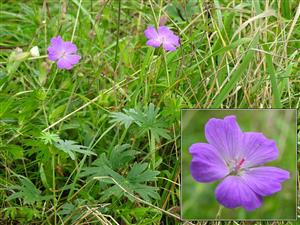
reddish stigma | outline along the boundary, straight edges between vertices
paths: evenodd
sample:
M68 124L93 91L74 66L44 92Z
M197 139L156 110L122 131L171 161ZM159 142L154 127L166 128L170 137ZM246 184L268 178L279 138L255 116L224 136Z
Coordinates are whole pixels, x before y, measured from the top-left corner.
M238 164L237 163L236 170L239 170L244 162L245 162L245 161L244 157L243 160L242 158Z

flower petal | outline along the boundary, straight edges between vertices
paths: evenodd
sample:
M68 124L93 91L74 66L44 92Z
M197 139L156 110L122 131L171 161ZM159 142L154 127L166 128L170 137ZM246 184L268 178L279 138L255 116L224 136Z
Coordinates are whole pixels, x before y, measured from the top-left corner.
M160 36L164 36L162 37L168 38L172 35L174 35L173 32L174 31L171 31L168 27L164 26L160 26L158 29L158 35Z
M176 49L176 48L172 43L168 42L163 42L163 48L167 51L175 51Z
M151 39L147 41L146 44L147 46L151 46L155 48L156 48L160 47L161 43L159 40L153 39Z
M226 161L229 161L240 157L241 152L240 149L241 141L242 143L243 134L239 126L236 121L236 116L227 116L223 119L217 119L213 118L208 121L205 126L205 135L207 140L209 144L213 145L219 152Z
M59 59L61 54L60 53L59 51L55 51L57 50L51 47L49 47L47 48L48 52L48 56L49 60L54 61L58 60Z
M62 36L56 36L58 37L53 37L51 40L51 46L55 48L57 48L62 47L64 42L62 38L60 37Z
M197 143L192 145L189 149L190 154L192 154L193 159L192 159L190 167L192 177L197 181L200 182L211 182L224 177L229 173L228 169L225 164L225 163L221 157L216 149L211 145L204 143Z
M247 171L241 176L246 184L255 192L259 195L264 196L270 195L275 193L281 190L281 182L285 181L285 180L289 179L289 172L275 167L258 167L256 168L252 168Z
M266 138L262 133L252 132L245 132L244 135L241 149L242 149L245 160L244 167L249 167L259 165L276 159L278 155L278 150L274 141Z
M218 185L215 191L216 197L219 203L223 205L228 208L244 207L247 211L251 211L261 206L262 202L262 198L261 196L256 194L247 184L245 184L242 178L238 176L228 176Z
M156 39L158 38L158 34L156 30L153 26L148 26L146 30L144 32L145 36L149 39Z
M181 45L179 43L179 37L175 35L174 34L169 28L165 26L162 26L158 28L158 34L161 40L163 40L163 46L165 50L170 51L175 51L177 46Z
M170 42L172 42L174 46L175 45L177 47L181 46L180 45L179 41L179 37L175 35L172 35L170 38Z
M64 57L59 59L57 62L57 64L58 68L63 69L68 69L66 70L72 69L73 65L78 63L81 57L78 55L68 55Z
M51 45L47 48L48 52L48 56L49 60L54 61L58 60L61 56L63 54L64 48L64 42L60 36L59 36L51 39Z
M77 51L77 49L76 45L71 42L64 42L63 46L66 54L70 54L78 52Z

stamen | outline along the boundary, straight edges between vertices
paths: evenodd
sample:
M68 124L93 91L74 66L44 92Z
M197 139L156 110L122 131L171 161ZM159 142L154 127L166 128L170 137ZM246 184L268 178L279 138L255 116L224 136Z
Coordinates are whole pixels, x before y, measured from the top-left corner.
M237 164L236 169L239 170L243 163L244 163L245 159L244 158Z

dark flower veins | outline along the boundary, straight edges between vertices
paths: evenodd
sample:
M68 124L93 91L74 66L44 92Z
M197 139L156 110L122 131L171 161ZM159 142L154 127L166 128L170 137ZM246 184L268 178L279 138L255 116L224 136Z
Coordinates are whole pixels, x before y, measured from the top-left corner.
M223 179L217 187L215 191L216 199L223 205L228 208L242 207L249 211L254 210L262 205L263 197L274 194L282 189L281 183L289 178L289 172L280 168L261 165L276 159L278 155L278 151L275 141L266 138L262 133L252 132L242 132L236 121L236 116L228 116L223 119L217 119L213 118L209 120L205 126L205 136L208 143L196 143L189 147L189 151L192 156L190 167L191 174L194 179L199 182L212 182L219 179Z

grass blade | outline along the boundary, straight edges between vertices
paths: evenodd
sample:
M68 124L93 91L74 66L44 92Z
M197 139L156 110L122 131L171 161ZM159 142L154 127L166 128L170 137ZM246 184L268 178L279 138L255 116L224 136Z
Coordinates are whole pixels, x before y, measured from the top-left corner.
M242 63L238 66L236 70L234 70L228 83L226 83L222 90L220 92L215 98L214 102L211 107L214 108L218 108L226 98L229 93L235 86L239 79L247 68L253 57L254 53L253 49L252 51L251 49L255 47L258 43L259 39L259 33L257 33L254 38L252 42L249 47L248 51L245 56Z
M273 100L274 98L274 104L275 108L282 108L282 105L280 101L280 95L276 80L275 69L272 60L272 56L269 54L265 54L266 66L267 72L270 77L272 90ZM267 45L263 45L263 49L268 52L269 52L269 49Z

